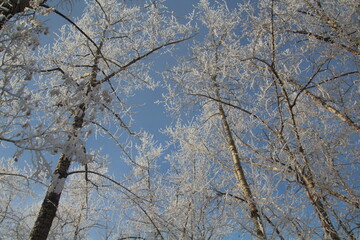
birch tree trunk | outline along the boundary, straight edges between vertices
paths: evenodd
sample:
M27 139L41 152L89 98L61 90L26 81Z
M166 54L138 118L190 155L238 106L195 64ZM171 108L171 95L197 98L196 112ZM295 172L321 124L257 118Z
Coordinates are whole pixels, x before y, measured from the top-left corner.
M50 231L52 223L56 215L57 209L59 205L60 198L64 187L68 172L68 170L71 164L71 159L66 154L62 154L59 159L52 178L51 182L44 199L42 204L38 215L33 228L30 235L30 240L46 240ZM73 136L69 136L69 139L77 136L78 131L82 128L83 123L85 114L85 105L83 104L79 106L78 112L74 119L73 128Z
M333 114L341 120L345 122L347 124L353 129L359 133L360 133L360 126L347 116L345 115L347 114L342 113L338 110L326 102L325 100L318 96L312 93L304 87L294 81L290 79L289 78L289 82L295 86L299 91L302 91L308 96L316 103L324 107L325 109Z
M308 158L305 153L305 149L302 142L296 120L297 116L294 111L295 103L291 103L290 95L288 90L285 85L285 81L277 71L277 52L278 50L276 45L277 39L277 33L275 30L275 17L276 15L274 11L275 7L275 1L271 0L270 21L270 36L271 62L267 64L270 71L274 77L274 83L278 85L281 92L285 100L285 104L289 113L292 131L295 136L299 151L300 156L303 162L303 166L299 163L293 155L288 146L288 142L285 141L285 147L293 160L295 164L296 173L300 178L300 185L304 188L306 195L309 199L311 204L314 206L316 214L317 214L322 225L325 239L331 239L338 240L340 239L333 225L321 200L322 198L315 189L315 185L312 170L310 166ZM340 118L353 127L347 120L340 117ZM283 111L279 109L279 114ZM278 99L281 95L277 95ZM331 108L331 112L335 113ZM285 139L282 136L281 139ZM315 100L312 96L310 97Z
M218 87L216 83L216 76L213 77L215 97L217 102L218 108L221 118L227 141L234 165L235 171L235 175L239 186L245 197L245 200L249 207L250 213L250 218L252 219L256 233L256 236L260 239L266 239L266 237L263 224L251 190L247 180L243 169L241 163L239 153L235 144L234 138L231 131L225 112L222 105L219 91Z

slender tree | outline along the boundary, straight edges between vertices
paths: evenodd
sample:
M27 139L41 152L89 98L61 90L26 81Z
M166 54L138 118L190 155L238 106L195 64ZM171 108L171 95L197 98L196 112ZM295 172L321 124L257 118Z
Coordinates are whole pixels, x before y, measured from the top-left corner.
M205 85L201 91L205 91L212 99L217 109L212 113L214 117L218 115L221 124L227 147L229 151L233 165L233 171L237 181L238 185L241 190L243 198L248 205L249 214L254 226L254 231L256 236L261 239L266 238L265 230L257 204L249 184L248 176L246 176L241 158L243 157L235 143L235 138L232 132L232 128L230 124L222 102L223 97L221 96L220 89L221 89L226 72L225 55L222 55L222 48L227 45L237 41L236 36L232 34L238 23L239 20L237 11L231 12L224 5L212 9L207 1L202 1L198 7L202 13L201 19L203 23L208 29L208 33L207 38L204 43L200 46L193 47L194 64L203 70L191 69L192 63L189 65L190 69L181 69L185 75L176 76L175 80L185 81L185 88L188 88L192 94L197 95L198 88L193 88L190 81L201 82ZM210 103L202 103L205 104L212 104Z
M310 235L321 234L312 229L316 221L301 220L300 226L294 215L287 213L278 201L285 201L280 195L274 202L274 193L267 195L261 195L263 182L255 180L265 173L268 188L283 192L284 187L290 191L284 194L293 207L302 205L297 200L290 200L294 188L301 187L302 200L309 203L302 214L306 215L310 212L317 217L324 239L339 239L345 236L354 239L352 231L356 226L344 218L338 217L358 212L358 198L354 193L356 187L350 179L355 179L356 159L356 140L352 137L358 135L358 124L356 115L358 92L355 82L359 74L356 49L358 30L353 28L357 4L352 1L342 4L331 1L320 2L316 1L289 2L275 1L259 1L255 3L239 5L239 12L230 12L225 5L211 8L207 1L201 1L200 8L204 13L203 24L210 30L205 42L192 48L193 54L188 63L184 63L173 70L170 76L176 83L177 89L170 85L170 89L168 97L169 109L173 111L186 104L199 107L205 126L218 117L222 120L217 124L222 127L225 141L235 163L240 163L233 171L238 174L239 182L243 181L243 196L234 196L249 202L248 208L253 209L252 204L262 206L270 212L257 209L255 214L250 215L254 221L254 234L261 238L267 233L259 234L259 230L268 228L279 234L295 234L302 237L308 237L303 229L309 229ZM241 178L242 165L249 167L244 179L253 183L251 191L246 194L246 183ZM283 221L278 216L286 217L289 221L283 229L275 227ZM335 207L336 202L346 206L346 210ZM207 142L203 144L209 150L214 143ZM265 207L260 199L269 199ZM345 186L346 192L335 186ZM213 157L217 161L224 161L217 157ZM257 226L256 219L262 219ZM308 29L306 34L301 29Z
M39 49L30 70L30 65L23 66L36 77L28 93L28 99L22 105L20 109L23 113L25 106L29 108L27 116L18 118L20 122L25 120L24 128L28 127L29 131L22 131L13 137L11 131L4 132L2 139L15 144L19 149L19 155L25 150L30 150L36 153L35 163L38 173L51 170L46 156L46 152L60 156L51 177L51 181L30 235L30 239L46 239L49 233L59 207L59 202L71 164L77 162L87 167L95 158L86 148L86 139L90 137L91 132L102 132L108 134L117 142L120 137L124 139L120 146L126 146L125 138L120 135L127 133L133 135L128 126L129 114L125 101L132 91L145 87L152 88L156 85L146 73L150 66L141 64L150 55L187 39L190 35L190 27L178 24L171 15L167 16L158 4L146 4L142 7L134 6L128 7L125 2L111 1L94 1L87 3L85 11L81 19L75 23L71 21L69 25L63 27L58 39L53 46L47 46ZM7 119L14 124L14 120L9 115ZM115 129L115 133L111 133L110 128ZM111 122L114 126L106 126ZM11 92L5 88L6 93ZM21 79L15 79L18 83ZM10 82L13 77L9 76ZM9 112L13 113L9 107Z
M182 25L159 1L138 2L94 0L88 2L80 19L75 21L37 1L33 11L11 13L10 8L2 8L0 43L0 145L9 148L0 161L0 231L5 238L27 239L31 231L31 239L86 239L96 235L108 239L222 239L227 238L264 239L357 239L360 235L358 222L360 201L358 194L359 138L359 5L356 0L286 0L262 0L233 3L200 0L190 18L198 27L199 32L183 54L174 67L163 74L168 91L162 102L176 123L164 129L169 141L164 143L144 131L136 133L132 127L133 120L128 98L146 88L154 89L158 84L151 76L152 62L176 44L190 38L193 30L189 24ZM47 28L35 18L39 11L54 12L70 23L61 28L53 43L39 47L39 33L47 33ZM110 170L114 156L105 157L100 149L105 138L110 138L118 150L117 156L127 164L125 177ZM16 166L28 160L25 169ZM39 193L45 188L45 197ZM2 5L15 3L4 1Z

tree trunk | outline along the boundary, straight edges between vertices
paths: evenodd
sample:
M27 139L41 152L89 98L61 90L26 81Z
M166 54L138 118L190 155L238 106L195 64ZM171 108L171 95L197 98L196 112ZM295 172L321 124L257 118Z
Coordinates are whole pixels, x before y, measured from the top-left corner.
M347 114L341 113L341 112L330 105L323 99L320 97L315 95L309 91L304 87L294 81L290 79L289 82L295 86L298 90L302 91L314 101L322 106L327 110L343 121L347 124L353 129L357 132L360 133L360 126L346 115Z
M260 239L267 239L264 231L264 227L257 207L249 185L242 167L238 151L228 122L227 117L223 108L221 101L219 90L216 83L216 77L217 76L213 77L214 85L214 89L219 111L223 125L225 133L229 147L230 152L231 152L235 170L235 175L237 179L240 188L245 197L245 201L246 201L249 207L250 213L250 218L252 219L256 233L256 236Z
M24 12L25 8L31 8L30 0L3 0L0 4L0 30L4 24L16 14L19 13Z
M46 240L50 231L52 223L56 215L57 210L59 203L62 191L64 187L67 176L68 170L71 164L71 158L63 153L60 157L52 178L51 183L48 189L42 204L38 215L30 235L30 240ZM74 117L73 130L73 135L68 137L70 138L77 137L79 131L82 127L84 119L85 113L85 105L81 104L78 108L78 114Z
M61 195L65 182L67 175L67 171L70 166L70 160L66 156L62 154L59 160L56 168L54 172L54 175L43 202L30 236L30 239L35 240L43 240L47 239L47 237L50 231L53 220L55 217Z
M327 239L340 240L340 238L331 221L322 202L322 197L318 195L313 184L309 183L314 181L310 178L306 176L301 175L302 180L305 191L307 196L314 207L317 214L324 230L324 239Z

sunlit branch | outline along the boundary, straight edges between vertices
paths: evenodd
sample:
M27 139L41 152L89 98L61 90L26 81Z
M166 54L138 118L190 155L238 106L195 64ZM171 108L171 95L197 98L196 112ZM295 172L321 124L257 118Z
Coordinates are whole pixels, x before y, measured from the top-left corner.
M45 4L41 4L41 6L52 10L55 13L63 18L67 21L72 25L93 44L96 48L100 50L98 46L84 31L75 23L69 18L57 10Z
M326 37L303 30L299 30L297 31L292 31L293 33L298 34L305 35L307 36L316 38L318 40L326 42L332 44L338 44L347 51L359 56L360 56L360 52L354 49L343 44L340 44L338 43L329 36L326 36Z
M89 171L91 170L85 171L81 170L79 171L74 171L70 172L67 174L68 176L74 174L83 173L88 174L88 173L92 174L97 175L106 179L118 186L119 186L135 197L137 199L143 199L140 197L128 188L123 185L120 183L105 175L94 171ZM153 220L152 219L145 209L136 201L132 198L130 199L141 209L151 222L156 229L158 234L160 235L163 240L163 237L160 231ZM148 200L144 199L142 200L148 202Z
M28 183L29 185L29 180L33 181L33 182L41 184L45 186L46 186L48 185L38 180L32 178L28 176L22 174L14 173L4 172L0 172L0 175L3 176L11 176L20 177L26 179L26 180Z
M125 149L120 142L119 142L117 137L112 134L109 130L102 125L98 123L93 121L94 122L90 122L92 123L99 127L114 140L117 146L119 146L122 151L128 158L131 162L135 162L134 161L130 155Z
M330 112L346 123L352 128L356 131L360 133L360 126L347 116L327 103L326 100L319 97L309 91L302 86L291 79L288 80L288 81L293 84L296 88L303 91L303 92L317 103L321 105Z
M177 44L192 38L192 36L186 38L174 41L169 42L159 46L135 58L119 68L119 69L106 76L106 77L96 83L101 84L107 81L116 75L125 70L129 67L141 60L147 57L153 53L163 48L168 46Z

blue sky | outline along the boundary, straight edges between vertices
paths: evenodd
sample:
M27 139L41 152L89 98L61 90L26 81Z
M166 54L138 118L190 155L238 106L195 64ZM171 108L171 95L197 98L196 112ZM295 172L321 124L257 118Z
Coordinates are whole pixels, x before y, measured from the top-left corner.
M167 137L158 131L174 123L176 121L170 117L161 104L156 104L155 102L162 99L162 94L166 90L160 86L159 88L153 91L151 90L143 90L130 99L130 103L138 106L133 109L136 114L134 115L135 121L133 127L135 131L142 129L149 132L154 135L155 139L158 143L165 144ZM109 154L109 158L111 170L110 174L114 174L116 180L120 180L122 178L118 175L126 174L128 168L119 157L119 152L120 150L113 141L109 140L109 143L102 142L99 144L96 139L91 139L87 147L96 149L98 145L102 145L102 154ZM61 17L53 13L48 16L44 17L46 24L49 28L50 34L46 36L42 35L40 37L42 46L46 44L51 44L62 25L69 23ZM199 1L197 0L169 0L164 3L168 8L169 10L174 12L176 16L183 17L187 14L193 11L194 7ZM60 6L58 10L66 15L73 20L80 16L84 7L83 2L81 1L75 1L70 12L67 5L63 10ZM160 75L155 73L167 69L165 68L170 67L176 63L174 57L167 57L160 60L161 64L154 64L154 71L151 76L160 81L162 80ZM176 46L181 50L176 53L184 53L188 52L188 45L190 45L193 39ZM11 147L2 155L5 157L11 157L14 151L15 150ZM55 156L51 165L55 166L58 156ZM24 154L23 159L29 158L29 154ZM24 162L19 161L19 165L23 166ZM168 165L165 164L162 169L166 169ZM50 1L49 0L48 5L52 6ZM103 141L104 141L104 138L99 138Z
M154 91L148 90L142 92L131 99L131 102L141 106L134 110L138 113L135 116L136 119L134 127L137 129L143 129L148 131L160 140L162 139L162 135L157 131L161 128L163 128L172 123L172 121L165 112L163 106L153 103L160 99L164 89L161 87ZM182 18L193 11L195 6L198 4L199 0L169 0L164 3L168 8L171 11L177 16ZM41 36L41 40L42 44L52 43L51 42L62 25L67 24L66 20L53 13L48 17L46 19L50 34L47 36ZM74 4L71 9L66 4L63 9L59 8L59 10L73 20L80 16L84 7L83 1L74 1ZM154 70L152 77L160 81L161 79L161 75L155 73L165 70L175 64L175 59L168 56L164 59L163 55L160 60L161 64L154 64ZM186 47L194 40L189 40L188 42L182 43L176 47L181 49L176 53L186 53L188 48ZM225 1L229 3L229 7L232 7L236 4L232 1ZM137 0L131 0L135 2L142 2ZM214 0L209 2L215 2Z
M162 105L154 103L162 98L162 94L167 91L162 87L163 81L158 88L154 90L139 90L134 96L129 99L128 104L135 106L131 109L134 113L134 123L131 129L136 132L142 130L146 131L154 135L156 141L161 144L166 144L167 137L159 131L175 123L176 119L171 118ZM96 139L92 135L90 139L87 143L87 149L98 150L100 144L102 148L102 154L108 154L110 163L110 175L114 175L115 180L122 180L121 175L128 173L129 168L119 156L120 150L112 140L106 140L107 136ZM162 81L162 77L158 73L176 64L176 53L185 57L193 40L189 40L176 46L178 49L172 57L164 55L152 57L151 55L150 59L155 59L151 75L156 81ZM51 44L60 28L64 24L69 24L61 17L53 13L44 18L49 29L50 34L46 36L41 35L41 45ZM181 18L193 11L194 7L201 0L167 0L164 4L177 16ZM71 8L67 5L63 10L60 6L58 10L62 12L71 19L74 20L80 16L84 8L84 4L82 0L74 0L74 4ZM11 157L15 148L10 148L1 156ZM225 0L229 5L230 9L239 1ZM49 157L49 161L53 161L53 166L55 166L58 156ZM200 28L203 34L198 34L195 38L200 38L204 36L204 29ZM55 2L61 0L55 0L47 2L50 6ZM137 3L145 0L125 0ZM164 163L161 169L165 171L168 165ZM23 167L23 161L19 161L18 164ZM27 154L22 158L30 158ZM215 0L208 0L211 2L215 2Z
M133 108L135 121L133 127L134 131L144 130L153 135L158 143L166 144L167 137L159 131L175 123L176 120L171 118L162 105L154 103L162 99L162 95L166 90L161 86L154 90L142 90L131 98L129 102L137 106ZM151 75L156 81L162 81L162 77L158 73L171 67L176 63L176 54L180 54L185 55L188 51L188 47L194 39L191 39L186 42L180 44L175 47L178 49L173 57L162 55L153 66L155 66ZM49 29L49 35L40 35L40 44L43 46L47 44L51 44L54 40L61 27L65 24L69 24L66 20L57 14L51 13L49 16L40 17L41 20L45 21L46 25ZM164 5L168 7L168 10L172 12L180 18L185 18L186 15L192 12L200 0L169 0L164 2ZM81 16L84 8L84 1L76 0L72 6L66 5L60 5L55 8L74 21ZM109 161L113 163L118 167L124 170L127 168L119 160L119 149L112 140L108 143L100 145L104 145L102 153L109 154ZM11 157L15 150L11 147L2 154L5 157ZM94 145L94 150L99 144L95 139L88 144L88 148ZM228 1L230 8L237 4L232 1ZM52 6L58 1L49 1L47 5ZM129 0L136 2L142 2L142 0ZM53 161L53 165L56 165L56 157ZM30 158L25 153L24 158ZM200 34L196 37L199 37L203 34ZM21 161L18 163L22 165Z
M160 87L154 90L141 90L131 98L129 99L130 105L138 106L133 108L135 121L132 127L134 131L144 130L154 135L158 142L164 142L167 138L159 132L160 129L170 125L173 122L161 104L156 104L155 102L161 99L165 90L160 84ZM42 17L39 18L45 21L46 25L49 29L49 35L40 35L40 42L42 46L52 43L60 29L65 24L69 24L66 20L57 14L52 13L48 16ZM170 0L164 3L168 7L169 11L173 11L175 15L181 18L185 17L185 15L193 11L194 7L199 1L193 0L184 0L180 1L176 0ZM81 16L84 8L84 2L76 0L72 6L66 5L61 5L55 8L74 21ZM156 60L161 62L161 64L156 63L152 72L151 75L156 81L161 81L161 77L158 73L175 64L175 59L168 56L165 58L162 56ZM114 142L110 142L104 146L103 153L110 155L110 162L114 160L118 163L118 148L114 146ZM186 42L176 47L186 49L186 46L191 42ZM52 7L52 0L47 4ZM143 1L132 0L136 3ZM98 145L95 141L93 145ZM185 51L177 51L181 53Z
M168 115L162 105L154 103L158 100L161 100L161 96L165 89L160 86L159 88L153 91L151 90L143 90L130 99L130 103L138 106L133 108L135 121L133 126L133 130L137 131L142 129L147 131L154 135L158 142L164 142L167 138L158 131L170 125L173 121ZM69 24L65 19L58 15L51 12L48 16L40 17L49 29L49 35L40 35L40 42L41 46L52 43L56 37L56 35L63 24ZM181 18L193 11L194 7L198 2L197 0L184 0L180 1L176 0L169 0L164 3L176 16ZM74 21L81 16L84 8L84 2L80 0L75 0L72 6L65 4L56 6L56 9ZM160 59L161 64L153 64L154 67L152 75L157 81L161 81L161 76L155 72L160 72L170 67L175 64L175 58L167 56L165 59L162 55ZM118 154L118 148L114 151L112 146L106 145L103 152L110 155L110 161L114 160ZM182 43L176 47L181 49L177 53L186 53L187 46L191 43L192 39L187 42ZM14 148L10 146L7 150L2 153L2 156L7 157L11 157L14 152ZM49 1L47 5L51 6L59 1ZM133 0L135 3L142 2L142 0ZM25 154L24 158L28 158L29 156ZM23 164L19 161L21 165Z

